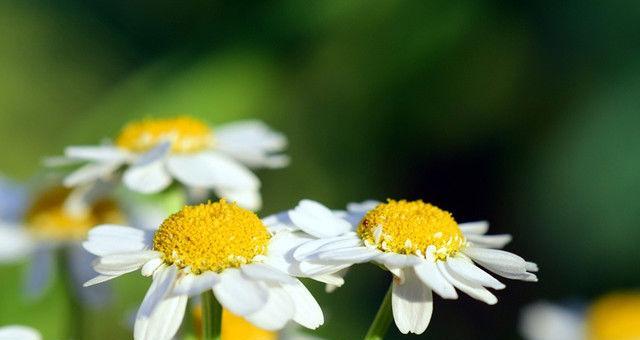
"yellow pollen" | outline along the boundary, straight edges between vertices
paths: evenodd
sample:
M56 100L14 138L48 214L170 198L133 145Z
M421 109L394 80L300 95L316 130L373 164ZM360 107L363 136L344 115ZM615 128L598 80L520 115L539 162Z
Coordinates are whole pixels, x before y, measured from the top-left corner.
M88 230L96 225L104 223L120 223L125 220L116 203L108 199L103 199L93 203L85 212L72 213L65 208L65 202L72 190L61 187L54 187L38 196L27 211L25 217L25 223L30 232L36 237L44 239L61 241L70 240L81 240L85 238Z
M235 204L221 200L217 202L202 204L194 206L186 206L180 211L169 216L161 225L155 234L153 243L154 249L162 253L164 260L167 264L174 264L181 268L190 268L191 272L198 274L207 271L219 272L230 267L237 267L250 262L257 256L266 254L268 243L270 236L265 226L256 214L248 210L241 208Z
M458 252L467 242L451 214L421 200L413 201L402 200L398 201L389 199L386 203L382 203L365 214L357 229L358 234L367 245L372 245L383 251L404 254L412 254L425 255L429 246L435 246L434 256L439 259L443 259Z
M171 142L171 151L174 153L190 153L200 151L212 147L214 143L212 130L204 123L199 120L185 116L162 119L148 119L132 122L126 125L122 130L116 141L117 146L135 152L145 152L150 150L166 140Z
M624 293L613 293L605 296L596 301L589 309L587 315L587 335L589 340L623 340L640 339L640 292L626 292Z

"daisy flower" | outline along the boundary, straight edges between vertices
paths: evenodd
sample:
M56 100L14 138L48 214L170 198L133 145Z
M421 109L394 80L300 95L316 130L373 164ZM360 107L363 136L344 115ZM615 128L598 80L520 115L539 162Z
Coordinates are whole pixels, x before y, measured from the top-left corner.
M264 340L323 340L320 338L306 334L301 331L297 324L288 323L281 331L266 330L255 326L243 318L236 315L224 308L222 316L222 339ZM201 329L202 323L202 310L200 306L196 306L193 310L193 317L196 331ZM202 334L198 334L198 338L201 338Z
M278 168L286 166L289 160L287 156L278 153L286 147L287 141L283 135L273 131L262 122L253 120L237 122L219 126L214 130L203 122L192 117L183 116L175 118L147 119L128 123L116 138L114 143L92 146L71 146L66 148L64 157L51 159L46 162L51 165L81 162L86 163L68 176L65 180L65 185L72 187L101 179L112 178L122 170L122 180L126 187L139 193L156 193L166 189L174 179L195 192L212 190L216 195L236 202L247 209L256 210L261 207L261 198L259 193L260 181L249 168Z
M357 263L373 262L389 270L395 276L391 288L391 306L395 322L400 332L422 334L426 329L431 318L433 303L432 290L445 299L458 299L456 288L474 298L489 304L495 304L498 300L486 287L502 290L506 286L477 265L493 273L506 278L530 281L538 280L532 271L537 271L537 266L514 254L499 249L511 240L510 235L485 235L488 229L487 222L457 223L451 214L423 201L389 200L385 203L376 204L371 201L360 204L351 204L346 211L333 211L316 202L304 200L294 209L287 213L291 224L283 223L283 228L296 229L308 234L314 239L300 244L293 252L294 259L301 262L302 271L308 275L334 273Z
M11 325L7 326L0 327L0 340L40 340L43 338L38 331L30 327L18 325Z
M202 294L203 304L214 297L226 309L259 327L268 330L282 329L288 321L292 320L305 327L315 329L324 322L321 309L313 297L301 282L283 269L281 249L291 249L275 242L279 237L273 234L253 212L221 199L217 202L185 207L165 220L150 238L146 237L144 231L125 226L111 225L98 226L90 231L88 239L84 244L85 249L99 257L92 266L100 275L86 283L87 286L106 281L141 268L142 275L152 277L152 283L136 315L134 330L134 339L169 339L175 335L182 321L189 296Z
M88 305L97 305L104 302L107 293L105 289L82 290L82 283L93 276L89 266L94 257L82 250L81 243L89 229L97 224L122 222L124 218L115 202L109 199L92 197L95 192L90 188L82 187L73 190L59 186L54 186L35 195L29 203L23 200L23 205L13 204L4 204L22 212L22 218L0 220L0 263L18 262L24 258L31 258L26 281L26 294L35 298L41 295L51 280L57 261L63 261L60 265L68 270L68 278L74 287L74 295L78 295ZM10 198L4 197L6 203Z
M631 340L640 339L640 291L630 291L628 292L614 292L601 297L588 306L579 308L572 308L547 302L539 302L526 307L521 314L520 329L523 336L528 340Z

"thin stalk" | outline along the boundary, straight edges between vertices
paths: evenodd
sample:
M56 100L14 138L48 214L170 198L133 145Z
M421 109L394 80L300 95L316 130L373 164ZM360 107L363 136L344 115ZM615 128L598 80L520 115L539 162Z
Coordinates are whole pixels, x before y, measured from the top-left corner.
M222 307L213 294L212 290L207 290L201 294L202 312L202 328L203 340L221 340Z
M367 333L364 338L364 340L382 340L387 332L390 325L393 319L392 308L391 304L392 288L391 284L378 310L374 319L369 328Z
M68 313L67 318L67 331L68 339L75 340L82 340L84 336L85 311L77 293L69 266L68 256L69 256L67 247L63 246L57 250L57 266L60 280L62 281L66 297Z

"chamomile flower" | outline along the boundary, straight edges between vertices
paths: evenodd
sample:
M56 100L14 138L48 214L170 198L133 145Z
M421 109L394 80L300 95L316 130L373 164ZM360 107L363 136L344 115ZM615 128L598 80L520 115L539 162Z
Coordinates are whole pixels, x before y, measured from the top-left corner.
M0 340L40 340L43 338L38 331L30 327L18 325L11 325L7 326L0 327Z
M631 292L616 292L610 293L596 300L590 306L576 308L545 302L539 302L526 307L521 314L520 329L523 336L528 340L631 340L640 339L640 291Z
M134 191L144 193L156 193L166 189L175 179L193 191L213 190L217 196L238 202L241 206L253 210L259 209L261 205L261 198L259 193L260 181L248 168L277 168L287 166L288 157L279 153L286 147L287 141L283 135L273 131L261 121L242 121L219 126L214 130L203 122L192 117L182 116L175 118L149 119L132 122L126 125L112 143L94 146L72 146L65 148L65 157L48 160L50 164L64 164L77 161L87 163L65 178L65 185L72 187L100 179L113 178L123 168L122 180L126 187Z
M302 242L291 252L305 275L315 275L335 273L357 263L374 262L388 269L394 276L391 301L395 323L401 332L421 334L425 331L431 318L433 302L432 290L445 299L458 299L457 289L488 304L495 304L498 300L486 287L502 290L506 286L475 264L480 265L493 273L506 278L533 281L538 279L531 272L537 270L537 266L514 254L499 249L512 240L509 235L485 235L489 225L485 222L457 223L451 214L423 201L389 200L385 203L376 204L370 201L360 204L351 204L346 211L332 211L317 202L304 200L295 208L287 213L290 224L280 215L280 226L301 238L306 238L299 232L306 232L308 241Z
M177 331L183 318L188 297L211 291L224 308L263 329L274 330L283 328L290 319L305 327L314 329L323 323L323 316L319 305L301 282L282 269L281 249L292 249L274 242L279 239L278 234L273 234L255 214L232 203L221 200L217 202L185 207L165 220L150 238L145 236L144 231L125 226L105 225L92 229L84 246L89 252L99 256L93 267L100 275L85 284L90 286L140 269L143 275L152 277L152 283L137 313L134 329L134 339L170 339Z
M25 199L23 205L13 204L13 208L22 212L22 217L14 220L6 219L0 221L0 263L11 263L27 258L31 259L26 281L26 292L28 296L39 297L51 281L56 261L63 260L69 271L71 281L77 289L75 290L86 304L95 305L104 302L107 293L105 289L82 290L82 283L94 275L89 266L94 257L82 249L81 242L90 228L100 223L120 223L124 218L116 203L110 199L91 197L94 192L92 188L82 187L72 190L58 185L36 193L28 204ZM6 202L11 199L6 197L2 199Z

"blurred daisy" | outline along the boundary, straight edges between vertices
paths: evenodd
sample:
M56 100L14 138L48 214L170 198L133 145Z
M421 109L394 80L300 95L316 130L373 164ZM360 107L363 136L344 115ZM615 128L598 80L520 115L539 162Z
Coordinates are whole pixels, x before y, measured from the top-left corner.
M0 262L7 263L19 261L26 257L31 259L26 281L26 293L32 297L39 297L49 284L57 260L63 260L69 271L71 281L76 288L75 291L83 301L90 305L97 305L104 301L107 292L103 289L82 290L82 283L94 275L90 268L90 264L94 257L82 249L81 242L90 228L100 223L117 223L123 221L123 216L113 200L92 198L94 192L91 188L83 187L73 190L62 187L52 187L36 195L30 203L23 202L25 207L14 204L14 208L21 211L25 210L21 219L0 220ZM2 197L3 202L9 201L11 197Z
M283 223L280 228L298 229L312 236L313 240L302 242L293 252L294 259L301 262L302 271L308 275L335 273L357 263L376 262L394 274L391 302L395 323L402 333L423 333L429 324L432 312L432 290L445 299L458 299L456 288L472 297L489 304L495 304L498 300L486 287L503 290L504 285L476 264L502 277L536 282L536 276L530 272L537 271L537 266L514 254L499 249L511 240L510 235L485 235L488 229L487 222L478 222L458 224L450 213L422 201L389 200L385 203L374 204L370 201L363 204L351 204L346 211L332 211L317 202L304 200L295 208L287 213L291 224Z
M316 337L303 333L297 325L289 323L280 331L267 330L254 326L253 324L225 309L224 308L222 318L222 330L221 339L228 339L257 340L321 340L321 338ZM196 306L193 310L193 317L196 330L200 330L202 325L202 310L200 306ZM199 334L198 338L201 338L201 334Z
M8 326L0 327L0 340L41 340L42 338L38 331L30 327L18 325L12 325Z
M601 297L585 308L575 308L544 302L539 302L526 307L521 314L520 329L523 336L528 340L633 340L640 339L640 292L615 292Z
M292 320L305 327L314 329L323 323L322 311L313 297L301 282L281 268L281 248L292 249L273 241L278 239L255 214L236 205L222 201L185 207L165 220L150 239L145 237L144 231L124 226L110 225L99 226L91 230L84 246L89 252L99 256L93 267L100 275L85 284L91 285L106 281L141 268L142 275L153 277L152 283L137 313L134 329L134 339L169 339L175 335L182 321L188 297L212 291L219 303L226 309L265 330L277 330L283 328L288 321Z
M256 210L261 207L261 198L259 193L260 181L247 167L256 168L277 168L286 166L289 160L287 156L278 153L286 147L287 141L283 135L273 131L261 121L244 121L218 126L215 131L203 122L191 117L184 116L175 118L149 119L132 122L125 126L112 144L93 146L73 146L67 147L63 158L49 160L49 164L62 164L78 161L87 163L69 175L65 180L65 185L72 187L99 179L112 177L124 166L122 180L129 189L143 193L157 193L168 187L174 179L194 191L213 190L217 196L236 202L247 209Z

